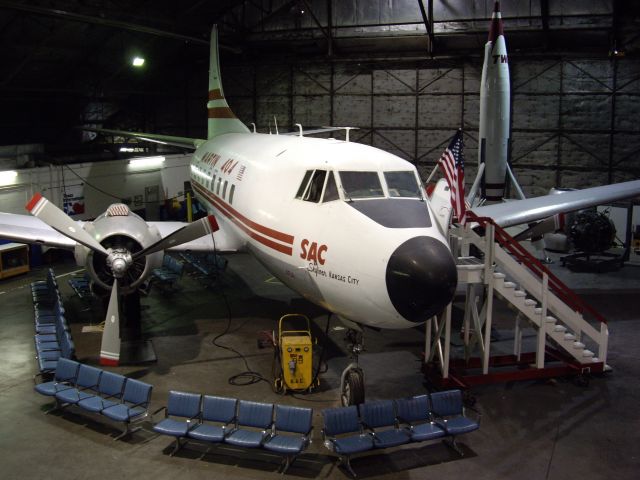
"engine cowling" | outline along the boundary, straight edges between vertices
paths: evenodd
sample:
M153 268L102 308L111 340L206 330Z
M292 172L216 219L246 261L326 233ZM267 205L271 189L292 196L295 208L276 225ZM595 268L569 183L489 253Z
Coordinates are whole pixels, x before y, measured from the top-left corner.
M78 265L84 265L88 273L97 286L110 291L115 276L117 276L121 294L128 294L134 292L138 287L151 273L155 269L161 266L163 258L162 251L139 257L135 261L132 257L135 253L160 240L161 236L157 229L148 225L140 216L134 213L125 204L113 204L102 214L93 221L85 223L83 228L109 252L109 257L101 253L92 251L82 245L78 245L75 250L75 258Z

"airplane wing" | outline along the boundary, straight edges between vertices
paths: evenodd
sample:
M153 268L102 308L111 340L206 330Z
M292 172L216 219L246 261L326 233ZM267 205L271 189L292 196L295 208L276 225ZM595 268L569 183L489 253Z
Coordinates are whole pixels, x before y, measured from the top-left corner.
M76 247L76 242L58 232L35 216L4 213L0 213L0 238L22 243L38 243L46 246L72 250ZM171 248L171 250L213 251L226 252L238 252L238 245L223 230L218 230L212 235L207 235L186 243ZM179 222L146 222L157 228L163 238L177 230L187 225L187 223ZM81 227L84 222L77 222Z
M181 147L195 150L207 140L201 139L183 137L142 133L98 128L88 127L78 127L84 130L113 135L117 135L125 137L131 137L138 138L145 141Z
M640 180L565 192L561 194L549 195L483 206L471 209L478 217L491 217L499 226L506 227L527 223L547 218L559 213L566 213L593 206L601 205L616 201L640 196Z
M38 218L33 216L5 213L0 213L0 238L23 243L38 243L43 245L65 249L73 249L76 245L75 241L61 234L46 224ZM81 226L84 222L78 222Z

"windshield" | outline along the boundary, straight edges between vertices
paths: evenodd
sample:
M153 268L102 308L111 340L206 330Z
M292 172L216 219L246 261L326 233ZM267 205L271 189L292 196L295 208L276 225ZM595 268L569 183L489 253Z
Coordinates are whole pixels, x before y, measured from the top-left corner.
M383 197L384 195L378 174L377 172L366 172L344 171L340 173L340 178L345 195L347 199L366 198Z
M400 197L421 198L420 189L413 171L398 171L396 172L384 172L384 176L386 181L390 197Z

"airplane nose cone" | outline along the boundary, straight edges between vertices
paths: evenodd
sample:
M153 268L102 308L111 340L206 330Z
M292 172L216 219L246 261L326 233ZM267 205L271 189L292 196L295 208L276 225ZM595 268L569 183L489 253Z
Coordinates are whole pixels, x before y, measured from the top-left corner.
M441 312L452 300L457 284L457 270L449 249L439 241L427 236L413 237L398 247L390 257L386 271L386 285L390 300L397 311L406 319L412 322L420 323Z

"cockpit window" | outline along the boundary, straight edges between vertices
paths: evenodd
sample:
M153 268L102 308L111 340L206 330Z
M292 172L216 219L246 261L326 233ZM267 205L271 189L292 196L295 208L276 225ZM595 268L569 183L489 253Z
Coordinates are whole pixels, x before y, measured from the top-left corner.
M296 196L296 198L311 202L318 203L321 197L327 172L324 170L311 170L306 172L301 185Z
M340 175L341 182L347 199L384 197L384 195L378 174L377 172L342 171Z
M386 181L390 197L397 197L420 198L420 189L413 171L397 171L395 172L384 172L384 176Z
M333 172L329 172L329 175L327 181L323 198L323 202L328 202L338 200L339 196L338 191Z
M302 198L304 194L310 178L313 172L312 170L307 170L309 171L306 171L302 181L296 195L297 200Z

